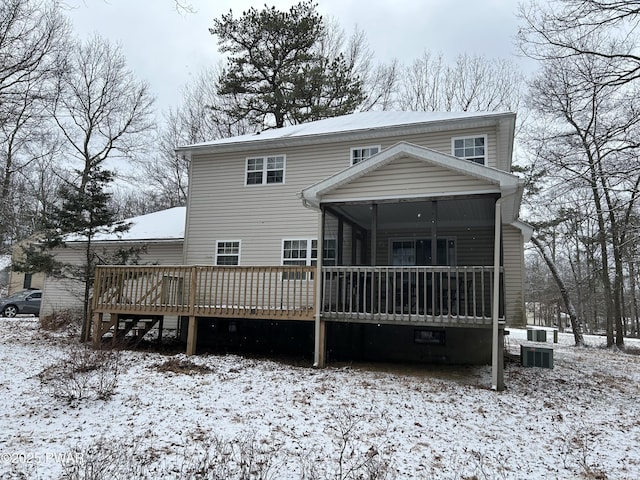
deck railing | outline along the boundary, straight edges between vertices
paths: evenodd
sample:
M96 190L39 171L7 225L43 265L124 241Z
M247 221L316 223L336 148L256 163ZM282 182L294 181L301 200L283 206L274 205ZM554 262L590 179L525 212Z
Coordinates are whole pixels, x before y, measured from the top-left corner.
M303 266L253 267L191 266L98 266L96 270L93 301L94 312L122 314L153 313L170 315L279 319L313 320L315 312L315 290L313 286L313 276L317 268Z
M93 303L94 312L117 314L146 314L209 317L311 320L315 319L315 296L314 277L317 267L297 266L98 266L96 270ZM322 270L322 317L327 320L361 322L400 323L458 323L487 325L492 319L493 267L484 266L436 267L344 266L338 267L324 266ZM501 293L499 317L504 318L503 307L504 303Z
M492 319L493 266L466 266L452 267L444 266L396 267L372 266L344 267L323 267L322 313L325 318L346 321L367 321L391 323L402 322L413 322L468 323L487 324ZM503 302L501 297L499 317L504 318Z

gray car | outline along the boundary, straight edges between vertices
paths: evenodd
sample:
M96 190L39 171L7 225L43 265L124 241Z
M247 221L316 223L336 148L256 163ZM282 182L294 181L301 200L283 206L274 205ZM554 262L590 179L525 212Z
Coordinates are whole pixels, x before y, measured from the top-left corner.
M42 290L32 289L22 291L0 300L0 316L5 317L14 317L19 314L32 314L38 316L40 311L42 292Z

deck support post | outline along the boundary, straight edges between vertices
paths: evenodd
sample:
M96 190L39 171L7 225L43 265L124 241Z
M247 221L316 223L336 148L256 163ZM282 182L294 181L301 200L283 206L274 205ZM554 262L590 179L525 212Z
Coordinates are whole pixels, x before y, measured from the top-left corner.
M102 332L102 328L103 314L102 312L98 312L93 314L93 326L92 339L94 348L99 348Z
M503 367L504 359L503 349L504 339L504 325L502 325L502 335L500 335L499 313L500 285L500 265L501 251L500 253L502 220L501 209L502 197L496 201L495 208L494 258L493 277L492 322L492 389L499 391L504 391L504 371Z
M315 327L315 342L314 367L319 368L324 368L326 363L326 322L319 318L319 314L316 314Z
M196 353L197 337L198 318L194 316L190 316L189 319L187 338L187 344L186 355L193 355Z
M164 323L164 316L158 316L158 337L157 342L159 346L162 342L163 331Z

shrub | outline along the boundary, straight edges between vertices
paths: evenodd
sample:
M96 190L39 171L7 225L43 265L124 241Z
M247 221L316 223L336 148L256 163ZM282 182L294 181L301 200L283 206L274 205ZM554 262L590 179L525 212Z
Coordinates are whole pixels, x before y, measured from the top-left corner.
M40 382L48 388L53 396L67 401L71 403L92 397L104 400L108 399L115 393L119 373L120 355L118 351L95 350L80 344L71 344L66 356L58 362L48 367L39 374Z
M69 326L73 327L77 327L81 326L83 319L83 315L81 311L77 309L65 309L56 311L48 315L40 317L40 327L45 330L52 331L58 331Z

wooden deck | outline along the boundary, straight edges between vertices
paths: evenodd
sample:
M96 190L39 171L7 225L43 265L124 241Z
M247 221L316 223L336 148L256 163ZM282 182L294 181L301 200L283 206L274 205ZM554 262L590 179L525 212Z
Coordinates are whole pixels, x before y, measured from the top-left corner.
M316 320L316 288L314 284L318 274L316 267L299 266L98 266L96 270L93 299L94 327L93 339L96 343L109 331L118 332L120 318L155 319L165 316L189 317L190 321L200 318L219 318L312 321ZM326 321L412 325L486 327L492 323L491 303L494 268L481 266L457 267L386 267L388 266L322 267L320 318ZM502 306L498 317L504 318Z

